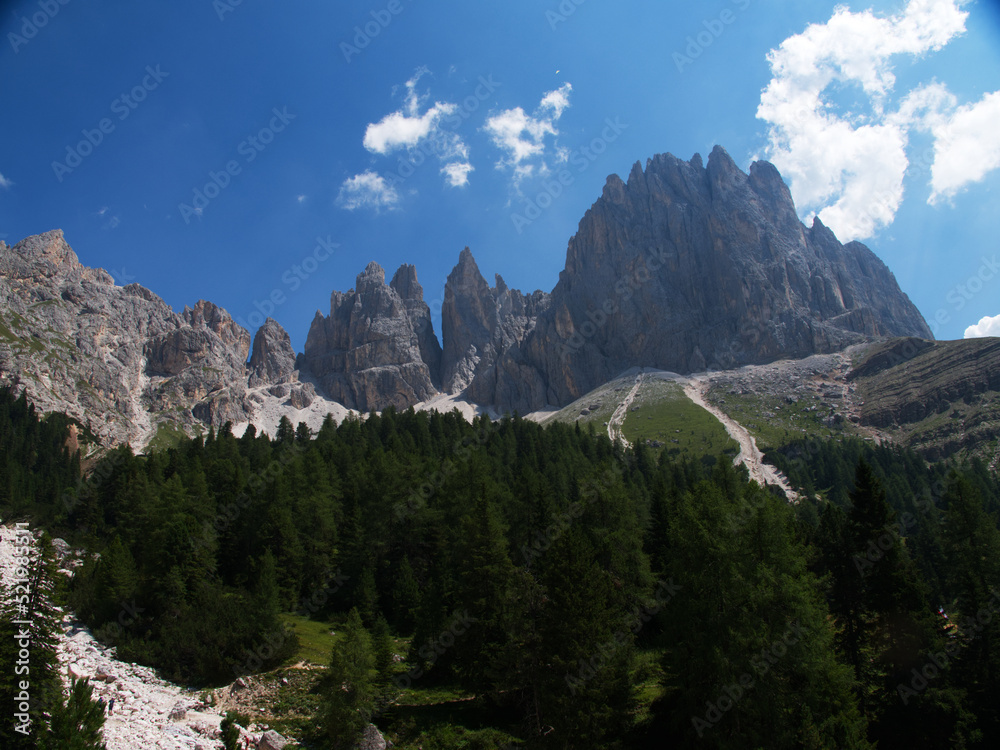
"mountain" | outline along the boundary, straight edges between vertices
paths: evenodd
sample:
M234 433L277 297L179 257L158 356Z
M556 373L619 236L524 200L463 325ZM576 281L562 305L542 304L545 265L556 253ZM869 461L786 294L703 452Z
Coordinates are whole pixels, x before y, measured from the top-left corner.
M979 455L995 468L1000 467L1000 338L983 338L946 342L933 342L917 339L900 339L872 346L867 355L846 377L856 385L861 400L860 422L881 431L894 441L914 449L929 460L938 460L958 454Z
M402 265L387 283L384 268L370 262L347 292L332 291L328 313L316 312L302 353L296 354L284 329L270 318L252 338L222 308L204 300L177 313L151 291L136 284L119 288L105 271L83 267L59 230L26 239L11 248L0 242L0 289L5 299L0 330L0 380L28 389L40 409L62 410L86 423L103 442L144 444L161 430L187 432L230 423L273 430L282 414L317 427L325 412L369 411L463 398L498 413L567 405L634 366L687 373L839 351L853 344L895 337L933 338L929 328L884 264L861 243L842 244L817 218L808 229L799 221L788 189L773 165L756 161L746 174L717 146L705 166L697 154L688 162L666 153L634 166L626 182L613 174L568 244L565 268L551 293L512 290L498 274L490 287L467 247L446 281L440 344L414 266Z
M350 408L366 411L383 409L388 406L404 409L435 394L437 389L440 349L431 327L429 308L423 301L422 292L413 266L402 266L389 284L385 284L385 271L374 261L357 278L355 287L345 293L334 291L331 296L330 314L325 317L318 311L310 328L299 364L314 375L330 398Z
M634 166L626 183L612 174L600 198L585 215L569 244L565 268L545 307L524 336L470 383L467 394L474 401L523 412L570 403L629 367L642 366L686 373L710 368L723 369L836 350L871 338L901 336L933 338L928 326L882 262L866 247L856 241L843 246L817 218L809 229L798 220L790 193L774 166L756 161L746 175L721 147L715 147L705 167L697 154L689 163L667 154Z
M62 411L79 420L106 446L129 442L141 449L158 433L192 432L206 427L251 422L258 405L274 396L251 393L251 387L294 381L293 356L287 333L271 319L258 331L249 365L251 334L235 323L227 311L203 300L177 314L155 293L135 283L120 288L106 271L84 267L59 230L27 238L11 247L0 241L0 296L5 302L0 314L0 380L27 392L41 411ZM298 393L300 404L308 385L285 386L287 396Z

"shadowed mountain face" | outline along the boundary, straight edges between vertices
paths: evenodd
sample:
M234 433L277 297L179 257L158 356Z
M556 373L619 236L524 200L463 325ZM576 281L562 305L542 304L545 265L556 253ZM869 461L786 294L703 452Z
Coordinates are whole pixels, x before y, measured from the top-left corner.
M498 357L495 365L478 374L467 390L472 401L528 412L548 404L564 405L633 365L685 372L730 367L837 350L867 338L909 335L932 339L928 326L882 262L862 243L841 244L817 218L809 229L798 220L789 191L772 165L757 161L745 175L722 148L716 146L705 168L697 154L689 163L667 154L634 166L627 183L613 175L569 242L566 265L547 305L522 339Z
M439 355L413 268L400 269L390 286L371 267L358 279L358 292L335 293L330 318L317 317L307 343L305 364L318 375L332 397L359 409L405 406L430 395L435 387L502 410L532 411L548 405L565 405L634 365L683 372L727 368L837 350L871 338L902 336L933 337L928 327L883 263L862 243L843 244L817 219L809 229L799 221L788 189L772 164L758 161L744 174L721 147L715 148L706 168L697 154L689 163L666 154L634 166L627 183L613 175L569 243L565 268L553 292L527 295L507 287L500 276L490 288L467 247L447 280L442 315L443 344Z

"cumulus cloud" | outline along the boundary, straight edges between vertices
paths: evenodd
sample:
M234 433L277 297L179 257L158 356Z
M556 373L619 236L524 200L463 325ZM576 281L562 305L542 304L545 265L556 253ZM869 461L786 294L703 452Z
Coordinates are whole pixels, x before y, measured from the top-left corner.
M387 115L377 122L368 124L362 144L369 152L381 156L388 156L398 151L406 152L410 166L418 165L428 156L434 155L443 166L439 172L445 176L447 184L454 187L461 187L468 184L468 174L474 170L469 161L469 148L458 134L448 128L450 116L457 116L459 108L455 103L437 101L427 108L427 96L420 94L417 87L421 78L429 73L429 69L421 66L405 84L405 96L402 108Z
M1000 315L991 317L989 316L982 317L977 324L967 327L964 333L964 338L1000 337Z
M980 181L991 171L1000 167L1000 91L986 95L977 103L956 108L948 117L944 117L932 128L935 138L935 155L932 171L931 185L933 191L929 200L933 203L952 196L971 183Z
M383 208L392 209L397 205L399 196L397 192L393 186L389 185L383 177L374 172L369 170L344 181L338 194L337 203L341 207L352 211L359 208L370 208L377 211Z
M454 162L446 164L439 172L446 175L449 185L453 187L461 187L468 184L468 175L475 169L469 162Z
M3 175L4 174L0 173L0 188L9 189L14 183Z
M420 68L415 72L414 76L405 83L406 93L404 108L388 115L377 123L371 123L367 127L363 142L366 149L377 154L386 155L400 148L413 148L437 130L443 117L454 113L458 109L456 104L438 102L421 114L424 98L418 94L416 87L421 77L430 71L426 68Z
M529 116L521 107L505 110L488 118L484 128L494 144L504 152L504 157L496 163L497 169L513 169L515 184L537 172L544 174L549 168L544 159L546 151L546 136L558 137L559 133L556 124L565 110L570 106L569 98L572 88L571 83L566 83L558 89L546 93L533 113ZM556 161L565 160L565 149L556 149Z
M1000 135L995 125L1000 99L993 93L974 105L960 107L944 85L937 82L913 89L893 108L895 79L893 64L898 55L918 56L940 49L965 31L967 15L960 0L911 0L900 13L882 17L869 10L855 13L841 5L827 23L810 25L804 32L788 38L768 55L773 77L762 94L757 116L768 123L768 157L790 182L793 196L807 219L815 213L844 240L863 239L892 221L903 198L903 178L911 164L907 155L910 132L918 128L934 134L934 158L930 170L931 202L950 195L1000 165ZM829 92L853 89L862 91L871 111L839 114Z

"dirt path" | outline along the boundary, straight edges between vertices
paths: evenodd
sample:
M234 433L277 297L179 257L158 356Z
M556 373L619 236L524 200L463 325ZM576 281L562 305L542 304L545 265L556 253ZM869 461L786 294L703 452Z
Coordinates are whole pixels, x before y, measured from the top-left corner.
M612 442L619 440L625 448L631 447L631 443L624 437L621 428L628 413L628 409L631 405L645 377L641 369L633 386L622 402L618 406L608 422L608 435Z
M722 423L728 433L740 446L740 452L733 464L741 463L747 467L751 479L762 486L775 485L781 488L789 502L797 503L800 495L791 488L786 477L775 467L765 462L753 436L742 426L720 410L705 401L704 397L708 387L708 381L696 378L682 380L682 386L685 393L693 402L710 413Z

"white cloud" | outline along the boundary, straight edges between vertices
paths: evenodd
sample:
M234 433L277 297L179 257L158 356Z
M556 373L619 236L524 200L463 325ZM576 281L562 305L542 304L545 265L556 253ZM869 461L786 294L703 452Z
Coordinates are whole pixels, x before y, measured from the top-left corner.
M13 181L7 178L0 172L0 188L7 189L14 185Z
M445 166L439 171L447 176L449 186L465 186L468 182L468 174L473 168L468 164L469 148L458 134L445 128L445 119L457 113L459 108L456 104L448 102L436 102L422 113L427 97L418 93L417 86L421 78L430 72L426 67L420 67L405 84L406 93L403 107L374 123L368 124L363 141L364 147L372 153L382 156L387 156L399 150L414 152L418 149L434 153ZM463 173L460 168L464 163L468 167Z
M985 95L978 103L959 107L932 127L935 138L935 156L932 170L930 202L935 203L942 197L949 198L969 184L983 179L987 173L1000 167L1000 91Z
M455 187L462 187L468 185L468 175L475 169L469 162L453 162L445 165L440 171L447 176L450 186Z
M398 194L394 187L388 184L384 178L372 171L366 171L344 181L338 194L337 203L341 207L352 211L358 208L372 208L377 211L383 208L393 209L398 202Z
M307 196L303 194L299 194L301 195L297 195L296 199L299 204L303 203L307 198Z
M977 324L967 327L964 333L964 338L1000 337L1000 315L990 317L985 315Z
M496 163L497 169L513 168L515 185L535 172L536 168L542 174L550 169L544 160L546 149L545 136L557 137L559 132L555 125L563 113L570 105L569 98L572 88L569 82L557 89L546 93L542 98L538 107L530 116L521 107L505 110L487 119L484 129L490 136L494 144L504 152L506 156ZM556 149L556 161L566 160L566 149ZM534 161L539 163L524 163Z
M942 84L932 84L910 91L895 112L886 112L895 83L892 61L898 55L916 56L940 49L964 31L968 13L960 8L961 0L911 0L901 13L881 18L869 10L855 13L839 6L826 24L812 24L802 33L788 38L768 55L773 77L762 94L757 116L769 123L767 155L789 182L798 207L808 216L815 213L845 241L869 237L877 228L891 223L903 197L903 178L910 164L906 153L911 129L929 129L936 137L931 199L952 193L962 183L958 170L944 167L947 154L962 164L973 151L1000 144L1000 137L985 124L1000 104L987 97L976 106L955 110L955 101ZM825 93L832 87L842 91L860 87L871 107L870 113L838 115ZM953 146L945 146L944 133L951 134ZM978 166L984 171L992 168L988 159Z

